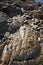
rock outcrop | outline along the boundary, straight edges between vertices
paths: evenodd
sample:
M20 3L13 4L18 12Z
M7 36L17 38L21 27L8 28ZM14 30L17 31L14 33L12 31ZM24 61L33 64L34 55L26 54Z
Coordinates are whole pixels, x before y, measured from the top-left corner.
M36 14L36 12L34 9L34 5L35 7L34 2L33 0L28 0L30 1L26 0L1 0L0 3L0 65L43 65L43 17L42 16L43 14L41 16L39 10ZM40 12L43 13L42 11Z

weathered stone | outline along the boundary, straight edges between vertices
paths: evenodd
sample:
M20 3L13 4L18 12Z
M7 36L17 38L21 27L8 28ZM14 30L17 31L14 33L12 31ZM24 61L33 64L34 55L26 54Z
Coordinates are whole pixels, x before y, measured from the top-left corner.
M8 29L7 21L8 17L5 13L1 12L0 13L0 35L4 35L5 33Z
M29 0L10 0L12 1L8 0L4 0L6 1L3 0L1 1L0 2L0 65L38 65L36 64L41 65L43 64L43 19L42 15L43 15L42 11L40 12L35 12L36 10L33 11L34 7L33 4L34 6L34 1L32 0L27 1ZM41 16L42 20L37 19ZM37 8L35 9L37 9L41 8L39 7ZM35 18L35 13L37 15Z

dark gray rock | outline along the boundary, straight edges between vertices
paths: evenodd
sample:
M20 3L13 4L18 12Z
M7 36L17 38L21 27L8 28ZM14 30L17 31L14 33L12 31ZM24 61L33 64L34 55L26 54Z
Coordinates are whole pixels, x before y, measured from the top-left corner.
M15 58L13 56L13 60L16 61L20 61L29 60L34 58L37 57L40 52L40 46L39 45L33 50L31 50L26 52L21 55L18 54ZM25 51L25 50L24 49L24 51Z
M9 18L5 13L1 12L0 13L0 35L4 36L5 32L8 30L7 19Z

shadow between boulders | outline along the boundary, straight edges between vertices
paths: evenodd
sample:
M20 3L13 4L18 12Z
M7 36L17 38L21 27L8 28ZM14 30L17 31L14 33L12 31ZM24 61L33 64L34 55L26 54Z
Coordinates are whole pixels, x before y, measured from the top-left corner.
M1 11L5 13L10 17L16 16L19 15L23 15L23 13L21 9L22 8L16 7L9 6L6 8L1 9Z

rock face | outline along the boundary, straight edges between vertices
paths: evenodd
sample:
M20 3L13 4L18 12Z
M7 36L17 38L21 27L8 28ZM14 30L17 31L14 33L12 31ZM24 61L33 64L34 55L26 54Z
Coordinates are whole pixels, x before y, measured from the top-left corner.
M8 17L5 13L1 12L0 13L0 35L2 35L2 37L7 30L8 24L7 26L7 21ZM5 28L6 28L6 29L5 30Z
M34 9L33 4L34 6L34 1L32 0L27 1L29 0L1 0L0 3L0 65L43 65L43 19L40 19L34 16Z

